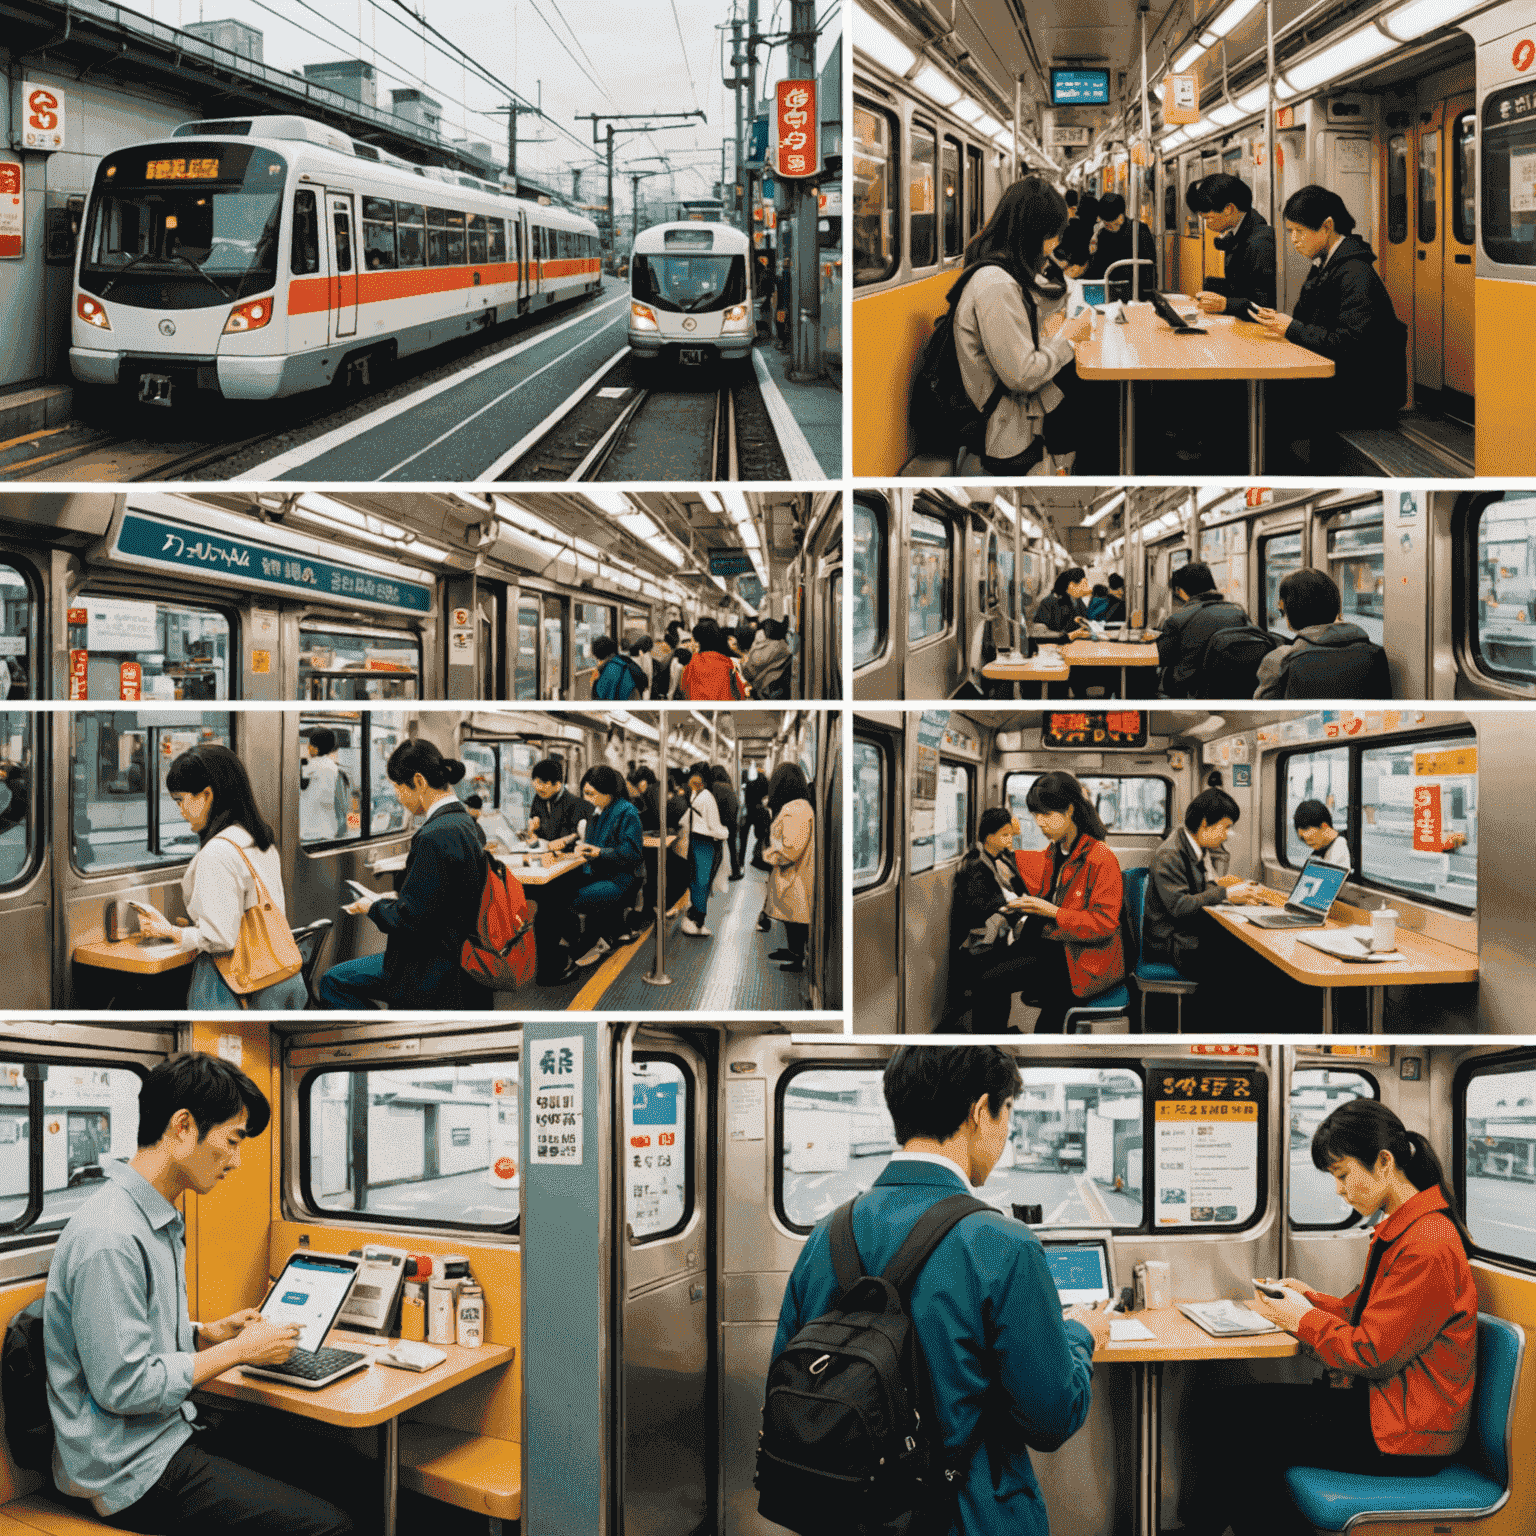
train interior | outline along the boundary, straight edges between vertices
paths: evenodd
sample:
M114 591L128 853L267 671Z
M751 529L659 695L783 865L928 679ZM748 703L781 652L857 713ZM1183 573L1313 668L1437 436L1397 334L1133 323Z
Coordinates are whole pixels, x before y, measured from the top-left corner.
M1295 640L1278 602L1281 581L1302 566L1325 571L1339 589L1341 618L1384 648L1392 698L1518 700L1536 695L1536 568L1531 492L1496 488L1483 491L1137 486L1097 487L1041 482L1021 485L860 488L852 500L852 668L855 699L1004 697L1042 683L987 675L997 658L1040 649L1028 623L1060 572L1082 566L1093 584L1122 575L1128 630L1105 638L1148 641L1172 610L1169 577L1192 560L1207 564L1218 590L1280 645ZM1157 669L1094 667L1052 690L1099 698L1123 691L1149 698L1158 690Z
M737 787L793 761L810 780L818 837L814 857L815 904L803 972L787 974L768 958L784 931L759 925L769 876L756 866L756 833L743 843L743 879L734 882L725 856L707 907L708 939L680 933L689 902L677 857L666 859L651 908L638 887L630 930L638 933L567 984L493 994L495 1008L514 1011L612 1008L798 1011L838 1009L842 999L842 904L825 893L841 891L841 739L836 716L822 711L709 710L546 712L358 709L323 703L278 712L130 708L65 713L12 708L2 715L7 801L0 815L0 920L8 950L25 960L9 991L12 1007L97 1009L184 1008L187 971L147 961L152 948L98 947L119 918L125 935L136 926L126 902L137 899L176 917L183 913L182 878L198 843L163 786L175 755L200 742L220 742L241 755L282 850L287 919L295 931L315 926L306 977L311 988L332 964L383 949L383 937L372 924L344 913L350 879L384 892L400 877L413 829L384 772L391 751L410 736L421 736L467 765L456 793L480 796L482 825L536 900L548 872L535 856L522 863L523 832L537 808L531 771L548 756L564 763L566 788L577 794L584 771L596 765L686 768L699 760L725 766ZM332 733L346 803L306 798L300 769L319 730Z
M13 699L400 701L434 699L577 702L594 697L594 641L606 636L622 649L707 618L732 629L746 618L780 621L791 657L763 686L768 699L831 698L840 695L841 504L836 493L678 489L642 493L358 492L12 493L0 496L0 641Z
M1375 909L1393 909L1402 932L1423 940L1426 970L1406 969L1398 976L1317 957L1298 935L1272 936L1241 950L1244 995L1220 999L1222 1031L1252 1028L1253 1005L1290 979L1302 986L1282 1026L1293 1031L1523 1032L1529 968L1523 957L1523 862L1530 838L1515 822L1529 734L1525 717L1508 712L1360 708L1301 713L1277 710L1001 710L971 708L922 712L855 711L851 746L853 933L861 963L854 978L854 1029L862 1034L933 1032L958 996L948 960L956 878L983 809L1005 805L1020 817L1022 848L1045 848L1024 800L1038 774L1063 769L1077 776L1108 829L1108 845L1127 876L1146 865L1163 839L1182 826L1189 801L1216 780L1241 811L1226 843L1226 872L1264 885L1278 899L1290 893L1308 856L1292 822L1303 800L1321 800L1349 851L1350 873L1337 894L1332 919L1359 927ZM1067 1029L1174 1032L1183 1022L1183 1005L1148 973L1067 1024ZM1015 997L1008 1027L1029 1032L1036 1012ZM1124 922L1140 938L1129 877Z

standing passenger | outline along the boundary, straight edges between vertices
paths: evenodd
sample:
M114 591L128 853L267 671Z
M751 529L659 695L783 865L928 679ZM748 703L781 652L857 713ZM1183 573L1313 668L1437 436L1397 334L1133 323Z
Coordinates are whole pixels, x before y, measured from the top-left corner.
M691 936L711 937L711 931L703 926L707 913L710 885L719 858L719 846L726 836L726 829L720 818L718 805L709 787L712 781L710 764L700 760L689 767L687 783L689 797L687 815L690 873L690 906L681 923L681 931Z
M303 748L307 756L301 764L300 779L300 836L302 842L330 841L346 837L351 803L351 788L337 758L338 744L334 732L324 727L312 730Z
M741 838L741 809L740 800L727 768L721 763L712 767L710 789L716 800L721 820L728 833L720 852L729 854L731 868L730 881L740 881L745 877L742 865L743 853Z
M768 959L782 961L781 971L797 975L804 971L804 958L815 908L816 886L816 852L815 819L807 778L798 763L786 762L777 767L768 784L767 807L773 819L764 858L772 868L764 911L768 917L785 923L786 942L783 948L770 952Z
M724 633L713 620L704 619L693 627L695 653L682 671L680 685L684 698L695 701L737 701L746 697L746 690L739 675Z

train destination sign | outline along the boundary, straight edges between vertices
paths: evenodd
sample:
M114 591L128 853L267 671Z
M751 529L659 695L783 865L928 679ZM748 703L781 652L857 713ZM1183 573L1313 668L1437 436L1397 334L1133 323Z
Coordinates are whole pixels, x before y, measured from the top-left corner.
M1140 750L1146 747L1148 739L1147 713L1135 710L1091 711L1047 711L1042 730L1042 748L1050 750Z
M426 614L433 608L433 587L249 539L209 531L131 510L124 515L113 549L126 563L152 569L201 572L231 585L269 592L304 593L387 611Z
M1153 1075L1156 1226L1238 1225L1252 1216L1260 1174L1260 1110L1264 1086L1256 1073L1240 1068L1159 1069Z

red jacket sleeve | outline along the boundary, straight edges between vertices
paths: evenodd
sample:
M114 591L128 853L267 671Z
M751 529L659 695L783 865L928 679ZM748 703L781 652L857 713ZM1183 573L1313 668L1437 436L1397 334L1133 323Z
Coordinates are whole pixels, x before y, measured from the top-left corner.
M1084 907L1060 907L1054 922L1064 938L1079 943L1098 943L1118 931L1123 897L1123 878L1118 861L1101 843L1091 851L1086 866L1087 901Z

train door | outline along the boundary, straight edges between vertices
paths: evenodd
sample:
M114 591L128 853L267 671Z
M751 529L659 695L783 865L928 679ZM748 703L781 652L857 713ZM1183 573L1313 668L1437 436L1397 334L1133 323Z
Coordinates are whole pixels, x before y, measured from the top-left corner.
M1383 218L1378 270L1393 302L1396 315L1412 332L1414 328L1414 290L1416 261L1413 254L1414 244L1410 239L1409 155L1413 134L1409 113L1388 114L1388 130L1383 145Z
M9 960L6 992L8 1008L51 1008L51 959L54 949L51 891L54 856L46 830L49 776L47 744L50 714L0 710L0 928L8 937Z
M537 700L548 696L541 693L540 647L542 606L540 593L518 590L511 605L513 610L511 640L511 683L510 698L514 700Z
M334 279L331 292L332 336L339 339L356 336L358 320L358 292L355 193L327 190L327 198Z
M625 1536L688 1536L714 1527L717 1426L714 1350L718 1301L713 1275L716 1244L712 1168L713 1090L708 1062L686 1039L663 1029L636 1026L627 1049L618 1053L623 1089L613 1096L623 1171L622 1199L615 1205L622 1225L614 1244L622 1349L618 1380L621 1469L619 1496Z
M902 736L887 724L858 717L851 746L852 800L852 880L855 930L866 943L865 957L854 969L854 1008L861 1027L884 1033L901 1029L899 978L904 931L901 919L900 881L904 864L905 840L897 831L903 820L904 784Z
M951 696L968 674L968 653L961 629L963 606L959 573L962 565L964 520L948 513L943 504L919 495L910 510L904 551L906 569L905 600L906 651L902 695L909 698L943 698Z
M1445 103L1438 102L1419 113L1415 136L1415 256L1413 345L1412 368L1415 385L1436 391L1441 387L1443 368L1443 322L1444 223L1442 203L1442 133Z
M902 1028L914 1032L934 1031L942 1016L948 990L949 931L956 871L969 846L977 794L977 768L941 754L946 716L931 720L927 715L909 723L906 746L907 822L903 828L907 869L901 906L905 921L905 949L901 970Z
M567 628L567 599L547 593L543 598L543 620L542 691L538 696L550 702L566 698L564 653Z
M530 252L530 297L543 291L543 264L546 258L548 232L540 226L530 226L531 243Z
M891 613L899 568L892 537L899 518L899 504L878 491L856 491L851 509L852 605L852 645L851 670L855 676L857 697L903 697L900 650Z
M477 583L476 600L477 649L476 657L480 688L477 697L483 700L507 698L502 647L502 625L500 616L505 600L505 589Z
M1477 133L1471 93L1452 97L1446 104L1445 152L1447 180L1443 323L1444 377L1441 406L1449 413L1470 422L1472 418L1475 375L1474 258L1476 238L1477 166Z

